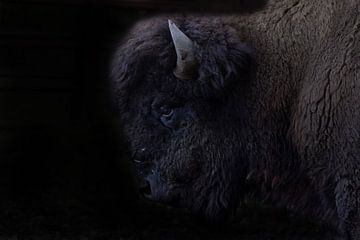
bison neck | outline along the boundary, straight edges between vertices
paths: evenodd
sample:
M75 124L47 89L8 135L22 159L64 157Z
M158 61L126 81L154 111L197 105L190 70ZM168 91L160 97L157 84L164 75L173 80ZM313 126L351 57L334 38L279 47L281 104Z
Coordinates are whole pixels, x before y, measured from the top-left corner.
M243 41L248 43L256 49L258 66L256 76L246 99L250 114L249 122L252 126L253 139L255 148L249 153L250 169L249 177L251 182L259 192L262 199L267 199L291 206L296 209L300 209L304 212L328 221L333 220L334 212L330 210L329 203L324 203L321 193L308 177L301 161L301 157L292 142L293 137L290 128L293 120L293 116L297 109L299 92L303 87L305 75L308 70L308 63L314 52L319 49L331 30L330 28L335 9L345 7L338 1L301 1L297 0L279 1L270 1L268 8L260 12L242 17L229 17L232 26L238 29ZM319 206L325 206L321 210Z

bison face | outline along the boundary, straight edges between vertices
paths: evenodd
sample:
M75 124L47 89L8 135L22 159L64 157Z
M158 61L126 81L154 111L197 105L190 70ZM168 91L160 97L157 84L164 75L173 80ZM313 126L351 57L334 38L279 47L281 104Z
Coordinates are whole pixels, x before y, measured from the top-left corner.
M179 54L176 44L167 27L161 20L151 22L152 30L145 24L135 29L131 37L121 46L114 59L112 76L115 101L120 113L124 133L129 144L139 181L139 190L149 200L187 208L212 219L220 219L226 217L235 209L241 190L241 183L247 170L245 154L248 132L246 128L246 106L241 102L246 80L250 77L250 50L238 41L222 35L214 37L216 41L209 42L209 36L197 35L199 30L194 26L186 31L191 35L197 36L196 44L193 45L193 60L197 60L196 69L191 75L192 79L181 79L181 69L193 69L186 66L179 67ZM227 36L231 36L231 32L227 30ZM174 73L174 69L179 71Z
M241 144L237 138L240 134L241 119L236 118L233 107L226 100L192 99L184 99L174 93L168 94L154 90L152 95L148 87L148 95L135 95L128 118L124 123L125 133L130 143L132 155L139 181L139 189L142 195L150 200L188 208L212 218L223 218L234 208L240 193L240 179L247 167L241 153Z

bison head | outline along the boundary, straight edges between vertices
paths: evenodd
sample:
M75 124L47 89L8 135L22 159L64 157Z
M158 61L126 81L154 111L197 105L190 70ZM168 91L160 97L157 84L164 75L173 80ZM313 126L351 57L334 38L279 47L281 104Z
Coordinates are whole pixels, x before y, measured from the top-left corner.
M132 154L139 182L139 188L143 195L150 200L188 208L211 219L225 218L235 209L241 192L241 185L248 167L245 151L248 147L247 107L244 101L247 83L252 75L253 64L252 51L239 40L237 31L218 20L184 19L174 19L179 28L172 22L162 18L140 22L123 42L114 56L112 67L112 88L116 106L120 113L121 124Z

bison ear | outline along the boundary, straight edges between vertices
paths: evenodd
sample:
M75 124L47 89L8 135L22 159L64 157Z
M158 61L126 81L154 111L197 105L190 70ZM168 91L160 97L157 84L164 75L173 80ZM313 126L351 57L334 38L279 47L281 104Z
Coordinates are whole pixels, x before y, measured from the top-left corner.
M202 52L199 73L199 81L205 82L206 80L208 86L209 82L215 90L222 90L236 82L240 82L250 78L255 66L255 57L254 50L250 47L242 43L236 42L238 43L218 44L208 45L208 47Z

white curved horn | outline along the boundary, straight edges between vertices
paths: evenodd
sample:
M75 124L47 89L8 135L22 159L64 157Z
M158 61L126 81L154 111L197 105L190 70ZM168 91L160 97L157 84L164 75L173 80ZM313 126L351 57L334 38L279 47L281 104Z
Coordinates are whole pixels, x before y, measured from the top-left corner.
M196 76L198 68L198 62L195 56L195 45L192 40L185 35L171 20L168 20L169 28L175 48L177 56L177 64L174 70L174 74L177 78L184 79L192 79Z

